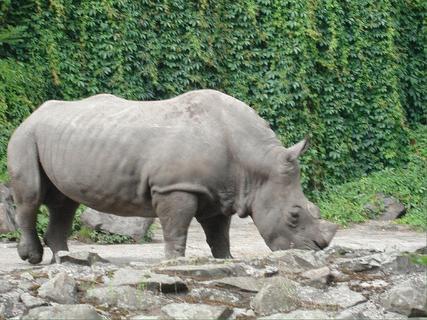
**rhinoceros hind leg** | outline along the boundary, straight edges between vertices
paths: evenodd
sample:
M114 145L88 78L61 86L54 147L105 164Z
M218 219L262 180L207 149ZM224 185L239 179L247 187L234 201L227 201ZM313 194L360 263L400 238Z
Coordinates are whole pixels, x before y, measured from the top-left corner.
M214 258L220 258L224 259L228 258L232 258L230 251L229 228L230 228L231 216L226 216L221 214L207 219L199 220L199 221L203 228L206 236L206 240L211 249L212 254Z
M153 205L162 227L165 244L165 255L166 259L173 259L173 258L185 256L185 251L188 228L192 219L195 215L197 210L197 197L193 194L185 192L179 192L178 191L165 194L155 194L153 197Z
M48 191L45 199L45 203L49 210L49 222L46 233L43 238L45 243L51 250L53 254L52 262L54 262L56 252L63 250L68 251L67 240L71 232L73 219L77 208L79 204L62 194L55 188L52 185L49 191Z
M16 206L16 214L18 222L19 227L21 231L21 237L18 246L18 253L22 260L28 260L32 264L37 264L42 261L43 253L43 248L42 246L36 230L36 219L37 215L38 205L17 203Z

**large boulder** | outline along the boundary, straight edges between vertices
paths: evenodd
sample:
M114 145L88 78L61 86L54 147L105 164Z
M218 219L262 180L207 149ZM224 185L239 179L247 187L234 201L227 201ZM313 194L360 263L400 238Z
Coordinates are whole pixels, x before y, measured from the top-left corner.
M154 220L154 218L133 217L124 217L97 211L88 207L83 213L80 218L83 224L93 229L132 237L135 241L139 242L143 240Z
M406 209L403 204L399 202L399 200L391 196L387 196L381 193L376 193L374 200L370 203L366 204L364 208L371 217L375 217L378 220L387 221L396 219L402 216L406 213Z
M72 304L76 303L77 299L77 288L75 280L71 277L65 272L60 272L51 279L43 284L38 290L38 294L40 297L48 299L61 304Z
M382 300L384 306L388 311L395 312L411 317L427 317L427 294L425 273L421 273L417 276L413 276L409 279L397 284L387 292L383 293Z
M15 219L15 211L13 203L12 193L10 189L4 184L0 184L0 233L6 233L16 231L17 227Z

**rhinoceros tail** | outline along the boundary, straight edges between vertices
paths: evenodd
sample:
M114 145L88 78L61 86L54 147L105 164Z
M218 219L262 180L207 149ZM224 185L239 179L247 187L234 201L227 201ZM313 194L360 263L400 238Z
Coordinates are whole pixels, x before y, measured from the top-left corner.
M17 204L22 203L35 205L39 206L43 200L42 186L41 183L43 173L38 158L37 147L33 137L26 132L21 132L19 127L10 140L8 146L8 170L14 194L14 199Z

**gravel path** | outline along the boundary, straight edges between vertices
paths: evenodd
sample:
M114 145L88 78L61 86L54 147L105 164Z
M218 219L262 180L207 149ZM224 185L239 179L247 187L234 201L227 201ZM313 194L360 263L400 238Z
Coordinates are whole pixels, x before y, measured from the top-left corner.
M357 249L358 248L384 250L413 251L426 246L427 238L426 233L413 231L406 227L389 223L372 221L366 224L356 225L346 229L340 229L331 244ZM157 226L153 243L143 244L103 245L81 243L76 241L70 241L70 251L93 251L114 263L125 264L132 262L138 264L146 264L158 262L163 258L163 248L161 228ZM270 252L250 219L242 219L235 217L232 222L231 231L231 251L234 257L243 259L258 256L264 256ZM11 270L29 268L30 264L19 259L15 243L0 243L0 272L7 272ZM194 220L189 231L186 256L210 256L210 250L206 243L202 228ZM45 248L44 258L42 265L50 263L51 251Z

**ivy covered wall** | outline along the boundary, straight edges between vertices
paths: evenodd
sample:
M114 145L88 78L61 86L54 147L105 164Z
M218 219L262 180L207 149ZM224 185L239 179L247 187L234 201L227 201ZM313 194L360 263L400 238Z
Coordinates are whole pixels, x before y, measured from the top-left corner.
M8 25L24 27L23 41L13 45L3 44L1 57L20 61L27 71L27 81L19 85L21 98L11 97L0 84L0 93L6 95L5 99L0 98L0 122L11 118L13 128L26 114L30 104L33 108L45 99L76 99L103 92L113 93L129 99L158 99L170 97L192 89L215 88L238 98L255 108L272 126L287 146L308 134L312 137L312 147L302 160L306 187L311 190L320 189L325 182L339 183L388 166L399 166L405 162L408 141L406 129L412 123L426 123L426 83L425 26L426 2L422 0L286 0L198 1L176 0L172 1L92 0L26 0L17 2L7 0L1 8L3 29ZM5 140L10 131L1 127L0 154L4 162ZM32 81L35 69L38 79ZM7 88L9 79L2 79Z

